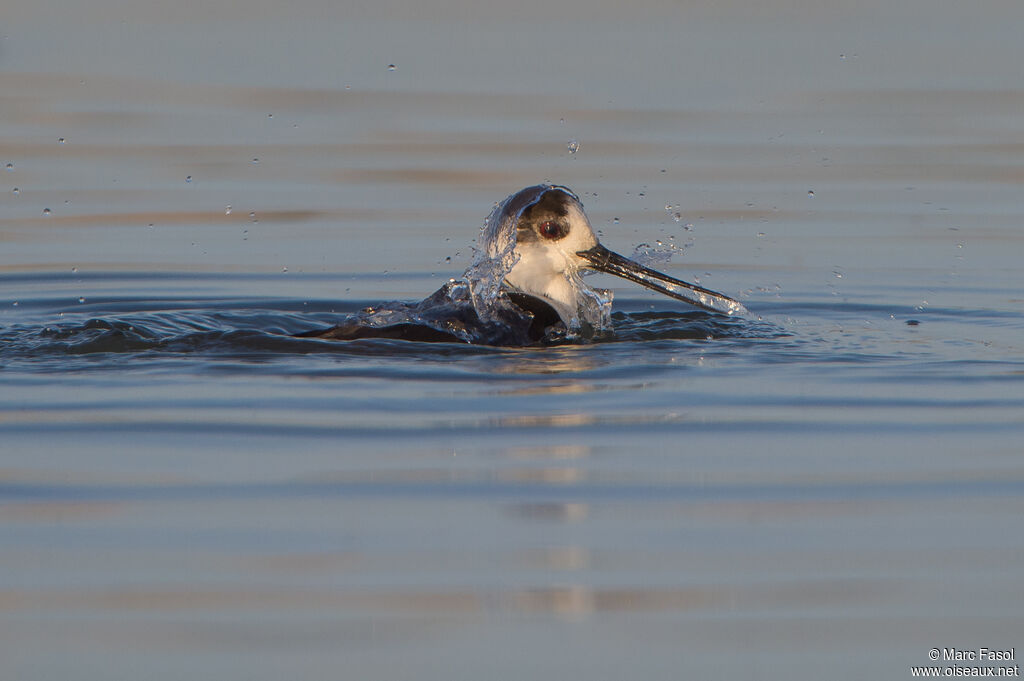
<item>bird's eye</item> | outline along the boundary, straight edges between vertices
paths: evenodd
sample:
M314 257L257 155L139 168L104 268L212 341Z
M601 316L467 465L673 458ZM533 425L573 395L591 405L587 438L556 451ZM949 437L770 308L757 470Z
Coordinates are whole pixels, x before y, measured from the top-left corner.
M567 230L563 224L555 221L546 221L541 223L538 228L540 235L547 239L556 240L566 236Z

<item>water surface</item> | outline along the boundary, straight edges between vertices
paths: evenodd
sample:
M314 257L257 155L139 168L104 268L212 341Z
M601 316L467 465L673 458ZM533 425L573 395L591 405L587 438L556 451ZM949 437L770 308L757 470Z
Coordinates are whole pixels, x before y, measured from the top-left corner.
M932 647L1021 647L1024 484L1024 277L1021 273L1023 86L1019 3L823 5L812 11L791 2L533 6L466 8L455 2L341 8L318 2L253 4L244 17L224 1L190 12L107 0L85 8L59 2L6 9L0 57L0 653L13 678L176 679L581 677L604 678L906 678ZM577 190L604 244L620 252L674 251L657 269L739 298L752 312L745 320L713 316L598 274L592 283L616 289L615 336L602 342L519 349L375 340L335 343L290 337L387 300L420 300L468 266L479 225L498 199L545 179Z

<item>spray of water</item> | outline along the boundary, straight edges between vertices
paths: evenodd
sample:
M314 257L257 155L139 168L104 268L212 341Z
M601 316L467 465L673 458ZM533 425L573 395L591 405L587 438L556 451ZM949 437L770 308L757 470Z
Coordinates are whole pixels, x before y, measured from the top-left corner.
M517 192L496 205L481 228L474 261L463 276L470 289L473 306L482 321L489 323L505 323L510 319L520 319L524 312L509 299L504 286L505 278L517 263L516 242L517 226L523 213L540 200L547 191L565 191L578 201L579 199L566 188L548 184L541 184ZM592 288L581 279L582 270L572 270L564 273L576 295L576 313L567 321L567 338L588 337L611 331L612 293L608 290Z

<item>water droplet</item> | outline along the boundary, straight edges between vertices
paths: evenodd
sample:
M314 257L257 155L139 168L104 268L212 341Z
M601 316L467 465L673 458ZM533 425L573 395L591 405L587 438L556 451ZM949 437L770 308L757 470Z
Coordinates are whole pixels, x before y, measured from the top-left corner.
M60 137L58 141L59 144L65 144L66 140L64 137Z
M14 164L10 162L8 162L5 167L9 171L13 171L14 169Z
M618 217L614 217L612 221L614 225L615 224L620 224L620 218Z
M229 204L225 206L225 215L230 215L232 212L232 206L233 205Z
M154 223L150 223L147 225L149 229L154 229Z
M254 164L259 164L259 158L255 158L255 157L251 160L251 164L256 165Z
M287 266L283 266L285 267L282 267L282 273L287 273L288 271L288 270Z
M192 176L190 175L185 178L185 182L187 183L191 183L192 181Z
M78 300L79 304L87 302L86 301L85 297L79 297Z
M51 214L51 210L48 208L44 208L42 213L47 216Z
M451 258L452 257L448 256L445 259L446 264L451 262Z
M757 235L758 238L763 238L766 236L765 232L758 232Z
M387 68L388 68L388 71L392 71L390 72L396 71L397 68L395 64L389 64Z
M12 193L16 195L20 194L20 191L18 187L14 187L16 188L13 188Z
M815 193L813 190L809 190L807 193L808 198L813 198L815 197Z
M267 115L268 119L272 119L273 118L273 114L272 113L268 113Z
M841 60L845 60L846 59L846 55L844 54L840 54L839 57Z
M71 270L72 273L77 273L78 271L78 267L72 267Z
M12 306L16 306L15 307L19 305L19 303L18 301L14 301L12 304Z
M258 220L255 212L253 211L254 212L250 212L249 217L252 223L258 223Z
M567 142L567 148L570 154L576 154L579 149L579 142L574 137Z

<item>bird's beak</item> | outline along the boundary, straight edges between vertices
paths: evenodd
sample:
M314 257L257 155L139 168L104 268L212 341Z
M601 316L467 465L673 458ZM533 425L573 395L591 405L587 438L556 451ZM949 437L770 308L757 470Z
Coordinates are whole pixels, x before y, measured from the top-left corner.
M591 269L621 277L668 296L710 311L730 315L740 315L748 312L740 302L716 292L674 278L643 266L616 253L599 244L585 251L579 251L575 254L587 261Z

